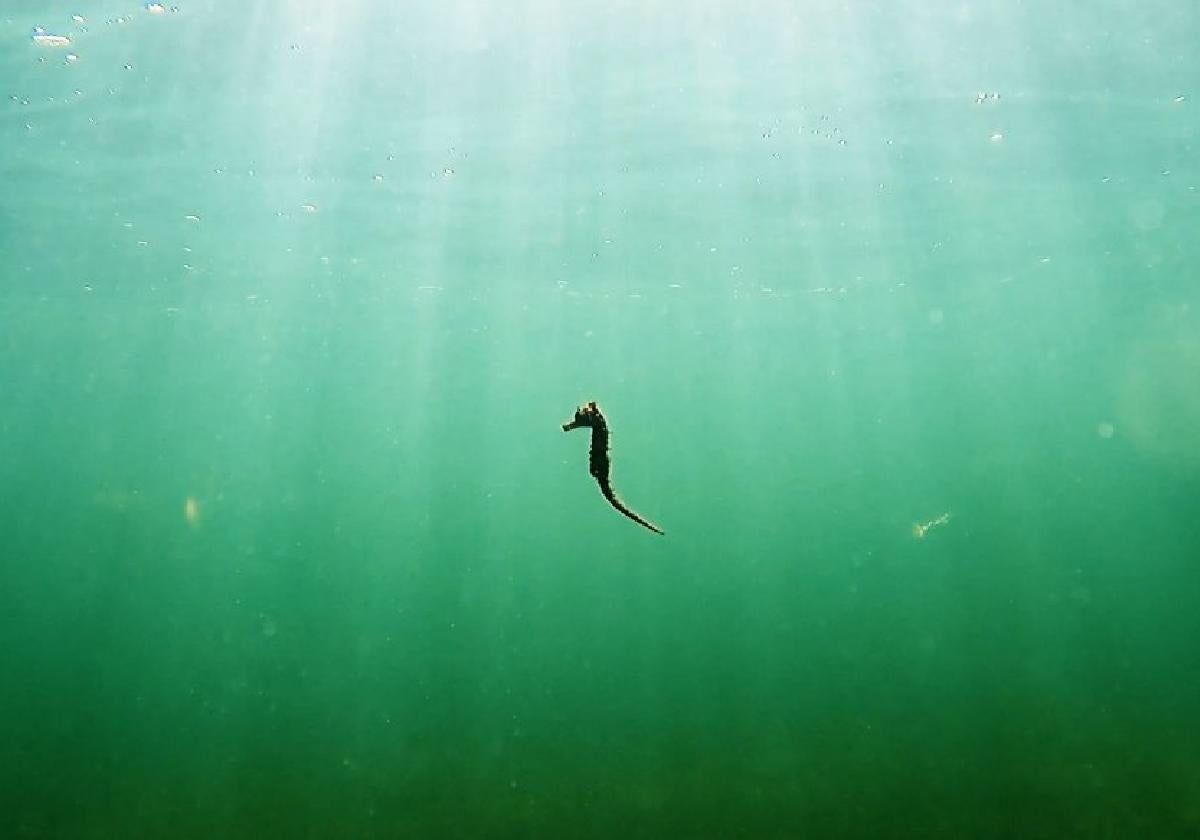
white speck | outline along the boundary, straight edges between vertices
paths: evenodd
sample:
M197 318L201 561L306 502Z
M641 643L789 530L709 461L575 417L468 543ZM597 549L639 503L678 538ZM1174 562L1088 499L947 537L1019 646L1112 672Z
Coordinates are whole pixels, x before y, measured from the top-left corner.
M1180 95L1175 97L1173 101L1178 104L1182 103L1186 101L1186 96Z
M443 171L443 177L451 177L455 175L455 169L447 167Z
M78 54L71 53L65 57L65 61L70 64L78 61Z
M124 69L127 71L131 71L134 69L132 64L128 63L124 65Z
M312 204L301 204L301 209L310 214L317 212L317 207Z
M996 143L1002 142L1005 136L1000 132L994 132L990 138L991 142Z
M377 182L380 182L384 180L384 176L381 174L376 174L373 176L373 180Z
M72 16L72 21L78 24L82 24L86 22L86 20L83 16L76 14Z
M33 42L39 45L54 47L64 47L70 45L71 41L70 37L48 33L43 29L39 27L34 30L32 38Z
M145 7L146 11L152 14L161 14L165 12L166 8L163 4L155 2L146 2Z
M193 223L197 223L200 221L200 217L194 214L190 214L185 216L185 220Z
M1115 432L1115 428L1113 424L1109 422L1100 422L1096 428L1096 432L1099 437L1103 439L1111 439Z

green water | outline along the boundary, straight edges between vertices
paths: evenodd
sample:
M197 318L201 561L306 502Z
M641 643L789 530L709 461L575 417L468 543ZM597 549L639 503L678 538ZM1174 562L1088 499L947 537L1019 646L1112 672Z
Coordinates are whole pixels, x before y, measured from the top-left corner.
M859 837L1165 838L1200 836L1200 237L1200 14L1187 2L539 3L185 2L156 14L135 3L8 0L0 19L0 836L37 838L378 837L712 838ZM587 433L559 430L582 399L600 400L613 431L614 484L632 507L667 530L659 538L611 511L587 474ZM68 46L33 42L33 27L73 39Z

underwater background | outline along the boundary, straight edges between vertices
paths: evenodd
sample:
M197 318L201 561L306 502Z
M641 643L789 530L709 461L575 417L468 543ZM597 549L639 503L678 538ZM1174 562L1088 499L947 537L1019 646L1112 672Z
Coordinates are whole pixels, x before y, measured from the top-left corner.
M0 836L17 838L458 837L652 838L656 837L1200 837L1200 13L1188 2L516 2L5 2L0 29ZM588 476L587 432L561 433L578 403L598 399L612 429L613 484L632 508L667 531L661 538L616 514Z

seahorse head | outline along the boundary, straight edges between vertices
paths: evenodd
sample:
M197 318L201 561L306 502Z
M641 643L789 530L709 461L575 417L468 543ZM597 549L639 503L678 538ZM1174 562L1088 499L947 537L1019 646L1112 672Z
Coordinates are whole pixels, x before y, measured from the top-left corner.
M568 431L582 427L594 427L601 416L600 411L595 401L591 401L579 406L576 410L572 420L562 425L563 431Z

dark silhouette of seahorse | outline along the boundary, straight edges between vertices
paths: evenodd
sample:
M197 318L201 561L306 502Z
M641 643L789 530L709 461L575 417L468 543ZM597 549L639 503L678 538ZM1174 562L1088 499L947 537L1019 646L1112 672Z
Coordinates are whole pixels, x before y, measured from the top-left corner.
M630 509L617 497L610 483L610 461L608 451L608 426L600 409L594 400L577 408L573 419L561 426L564 432L583 427L591 428L591 437L589 453L589 465L590 473L597 482L603 495L616 510L646 528L660 535L666 533Z

